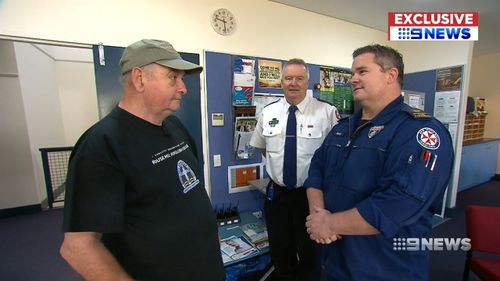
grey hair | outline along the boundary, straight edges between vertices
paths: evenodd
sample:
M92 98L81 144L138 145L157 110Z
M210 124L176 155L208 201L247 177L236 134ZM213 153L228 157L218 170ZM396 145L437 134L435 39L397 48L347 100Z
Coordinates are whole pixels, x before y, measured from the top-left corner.
M285 69L288 65L301 65L305 67L307 74L307 79L311 78L310 77L309 68L308 66L303 59L297 58L293 58L289 60L283 65L282 72L283 74Z

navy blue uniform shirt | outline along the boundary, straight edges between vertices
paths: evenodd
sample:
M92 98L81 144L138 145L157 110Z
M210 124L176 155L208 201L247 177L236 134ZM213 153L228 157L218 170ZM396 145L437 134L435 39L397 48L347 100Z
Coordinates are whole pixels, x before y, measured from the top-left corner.
M397 238L415 238L428 237L431 230L431 220L434 213L438 211L441 200L450 178L453 161L453 149L451 137L441 122L422 111L413 108L403 103L403 98L399 97L391 103L372 120L357 128L361 115L359 111L349 118L342 119L331 131L312 159L308 177L304 186L317 188L323 191L326 209L332 212L344 211L355 207L366 221L381 232L377 235L344 235L343 238L325 247L323 261L329 276L339 280L428 280L428 253L424 251L413 251L397 250Z

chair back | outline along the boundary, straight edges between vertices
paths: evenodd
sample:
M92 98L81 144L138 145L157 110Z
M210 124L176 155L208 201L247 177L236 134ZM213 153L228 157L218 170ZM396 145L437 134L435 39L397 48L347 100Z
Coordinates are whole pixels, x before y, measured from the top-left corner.
M466 207L466 213L467 235L471 240L471 244L472 250L483 252L500 254L500 207L491 207L485 206L471 205Z

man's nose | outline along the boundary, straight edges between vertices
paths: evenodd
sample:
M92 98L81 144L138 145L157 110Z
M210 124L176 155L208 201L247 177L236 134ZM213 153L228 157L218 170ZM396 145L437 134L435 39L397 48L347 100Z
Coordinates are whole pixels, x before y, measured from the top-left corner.
M359 82L359 75L357 74L352 74L351 79L351 84L354 84Z
M184 81L182 80L181 79L178 83L179 92L181 92L183 94L187 94L187 89Z

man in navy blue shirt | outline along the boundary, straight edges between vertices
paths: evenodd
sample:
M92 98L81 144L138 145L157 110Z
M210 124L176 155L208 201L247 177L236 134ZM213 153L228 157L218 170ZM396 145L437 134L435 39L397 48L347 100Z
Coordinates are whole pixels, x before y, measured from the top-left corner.
M401 54L392 48L378 45L369 45L353 51L352 86L354 98L362 107L351 117L342 119L331 131L312 159L308 178L305 182L309 203L313 211L307 218L306 226L312 240L326 245L323 256L323 263L327 280L428 280L428 251L406 251L403 243L408 238L424 238L430 236L432 215L438 210L451 174L453 159L452 140L446 128L439 121L428 114L405 104L401 95L404 66Z

